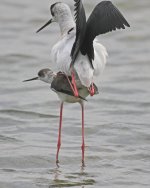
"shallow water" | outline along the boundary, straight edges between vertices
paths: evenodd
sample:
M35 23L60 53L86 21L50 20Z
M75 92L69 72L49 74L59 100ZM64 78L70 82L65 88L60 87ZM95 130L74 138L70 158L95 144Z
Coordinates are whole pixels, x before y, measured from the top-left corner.
M0 78L0 83L1 87L0 92L0 188L30 188L73 187L82 188L95 187L119 187L129 187L136 188L149 187L150 183L149 173L150 175L150 65L149 61L150 57L150 33L149 20L150 14L149 9L150 5L150 1L146 0L141 1L117 0L113 1L123 13L132 27L123 31L115 32L99 37L99 41L106 46L109 53L108 63L103 75L97 84L99 86L100 94L92 98L89 97L86 106L85 122L86 150L85 155L86 167L81 169L81 119L80 108L78 104L65 104L63 124L63 132L62 147L60 153L60 166L58 169L55 164L55 158L59 117L59 101L56 95L50 90L48 85L40 82L22 83L22 80L35 76L40 68L53 67L50 60L50 51L51 47L59 38L59 30L56 24L55 24L39 34L35 34L36 30L49 19L49 4L53 1L45 0L41 1L31 0L22 1L18 0L1 0L0 13L0 67L1 71ZM98 1L93 1L87 0L85 4L87 12L91 11L94 6ZM73 5L73 1L69 1L69 5Z

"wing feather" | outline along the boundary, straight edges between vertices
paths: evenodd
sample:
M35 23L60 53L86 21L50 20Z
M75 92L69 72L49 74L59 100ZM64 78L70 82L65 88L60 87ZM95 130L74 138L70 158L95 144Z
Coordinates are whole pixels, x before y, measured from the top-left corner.
M82 0L74 0L75 2L75 13L76 29L76 38L71 51L71 57L72 59L71 66L73 65L79 52L84 39L86 28L86 19L85 12L82 2Z
M125 26L130 27L130 26L119 10L113 5L111 1L102 1L95 7L89 18L87 22L85 35L84 40L80 49L82 54L85 55L87 54L89 58L89 59L94 60L94 56L93 41L95 38L97 36L101 34L106 34L104 33L110 32L117 29L125 29Z

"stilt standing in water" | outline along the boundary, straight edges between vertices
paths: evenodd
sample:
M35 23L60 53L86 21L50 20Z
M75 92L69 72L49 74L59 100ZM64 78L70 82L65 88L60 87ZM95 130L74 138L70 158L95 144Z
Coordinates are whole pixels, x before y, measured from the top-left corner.
M58 162L58 155L61 143L61 127L62 121L63 101L68 100L70 101L71 96L71 101L76 100L81 104L82 110L82 161L84 165L84 150L85 146L84 139L84 109L82 101L80 94L80 89L85 92L85 91L92 96L96 93L96 88L94 84L94 78L99 76L103 70L105 66L106 62L107 52L104 46L95 39L98 35L107 33L117 29L125 29L125 26L130 27L130 26L119 10L113 5L111 1L103 1L98 4L94 9L89 17L87 22L84 8L81 0L74 0L75 4L75 22L71 12L71 11L68 5L64 3L58 2L52 5L51 5L50 9L52 17L48 22L37 31L38 32L53 22L57 22L59 25L61 33L61 40L56 43L52 49L51 53L52 55L52 60L57 66L57 70L62 72L65 79L66 80L61 89L61 92L66 87L65 84L67 84L69 88L69 93L60 92L56 89L58 95L62 101L60 109L60 121L58 141L58 147L57 151L56 162ZM55 86L61 85L61 79Z
M55 92L56 92L61 101L60 110L59 130L58 137L57 147L56 160L56 164L60 163L59 162L58 157L61 144L61 136L62 122L63 110L63 106L64 102L73 103L77 103L77 102L81 105L82 113L82 147L81 145L82 153L82 164L84 167L84 149L85 145L84 140L84 101L86 101L86 97L90 94L88 88L84 86L81 86L81 85L77 87L79 93L79 97L75 97L71 87L71 79L73 79L69 76L68 78L64 73L60 72L59 71L56 75L52 70L48 69L43 69L39 71L38 76L31 79L25 80L24 81L24 82L36 80L40 80L47 83L51 84L51 89ZM98 94L98 90L95 84L93 85L95 93L93 94Z

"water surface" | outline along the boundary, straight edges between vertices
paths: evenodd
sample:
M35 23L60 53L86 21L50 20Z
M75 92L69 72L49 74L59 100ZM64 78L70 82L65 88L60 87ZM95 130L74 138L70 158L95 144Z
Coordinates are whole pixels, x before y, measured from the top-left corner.
M0 187L5 188L40 188L63 187L91 188L102 187L128 188L127 187L138 188L149 187L150 183L150 101L150 55L149 51L150 47L150 33L149 20L150 14L149 9L150 5L150 1L145 0L141 1L117 0L113 1L123 13L131 25L131 29L115 32L99 37L100 42L105 45L109 54L107 66L101 79L97 83L101 94L89 99L86 105L85 123L86 149L85 155L86 167L81 169L81 119L80 106L77 104L65 104L62 135L62 148L60 152L60 159L61 163L58 169L55 164L55 158L59 117L59 101L56 95L50 90L48 85L40 82L22 83L22 80L35 76L41 68L49 67L53 68L50 58L50 50L52 46L59 38L59 28L54 24L39 34L35 34L35 31L50 18L49 6L53 1L45 0L41 1L31 0L22 1L18 0L1 0L0 13L0 67L1 71L0 78L0 83L1 87L0 92ZM92 1L85 1L85 7L88 15L98 1ZM73 1L69 1L69 3L73 10Z

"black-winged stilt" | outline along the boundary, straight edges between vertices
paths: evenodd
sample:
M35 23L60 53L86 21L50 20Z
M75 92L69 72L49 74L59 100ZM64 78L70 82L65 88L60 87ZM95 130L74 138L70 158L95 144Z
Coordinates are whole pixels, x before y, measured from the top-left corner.
M111 1L103 1L98 4L94 9L87 21L84 8L81 0L75 0L75 21L71 13L71 11L68 5L64 3L58 2L52 5L51 5L50 9L52 17L48 22L37 31L38 32L40 31L48 25L53 22L57 22L59 25L61 33L61 40L53 46L51 53L52 55L52 61L57 65L58 71L62 71L67 75L72 75L72 83L74 95L78 97L78 92L76 86L76 80L79 79L84 86L89 87L90 93L92 95L94 94L94 90L93 86L94 78L100 75L104 68L106 63L107 52L104 46L100 44L96 39L95 41L96 36L118 29L125 29L125 26L130 27L130 26L119 10L113 5Z
M85 11L81 0L75 0L75 21L71 13L71 11L68 5L64 3L58 2L52 5L51 5L50 9L52 17L48 22L37 31L38 32L40 31L48 25L53 22L57 22L59 25L61 33L61 38L53 47L51 51L52 60L57 66L57 70L61 72L57 74L48 74L48 68L46 75L43 70L39 76L30 80L39 79L46 82L51 83L52 88L58 95L61 100L60 117L60 122L58 142L58 147L57 151L56 162L58 162L58 156L60 145L62 117L63 103L64 101L69 102L80 102L82 109L82 161L84 165L84 112L83 101L86 96L90 94L92 96L96 93L97 89L94 83L94 79L100 75L104 68L106 63L107 52L104 46L97 41L96 38L98 35L103 34L118 29L125 29L125 26L130 27L130 26L119 10L113 5L111 1L103 1L98 4L94 9L89 17L87 21L86 20ZM43 78L41 77L45 74Z
M57 94L60 99L61 103L60 108L60 113L59 130L57 147L56 162L57 165L59 162L58 157L61 144L61 136L62 120L63 106L64 102L72 103L76 103L77 102L81 105L82 113L82 147L81 145L82 151L82 165L84 165L84 150L85 146L84 137L84 101L86 101L86 98L90 93L87 87L84 86L77 82L77 87L79 95L77 97L75 96L74 95L71 82L72 80L71 76L67 76L63 73L61 72L55 73L50 69L43 69L38 72L38 76L27 80L24 80L24 82L36 80L40 80L47 83L51 84L51 89ZM93 84L95 94L98 94L98 90L95 84Z

